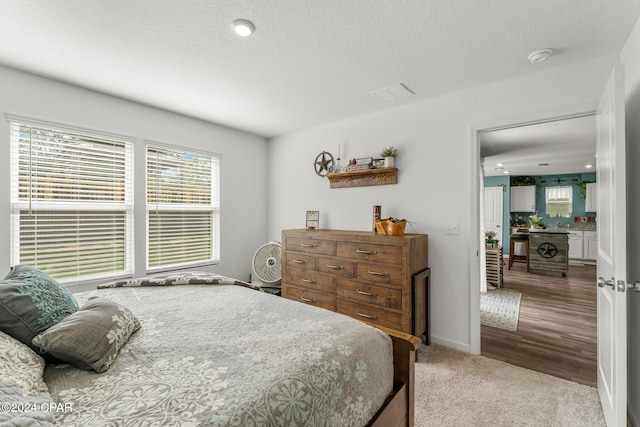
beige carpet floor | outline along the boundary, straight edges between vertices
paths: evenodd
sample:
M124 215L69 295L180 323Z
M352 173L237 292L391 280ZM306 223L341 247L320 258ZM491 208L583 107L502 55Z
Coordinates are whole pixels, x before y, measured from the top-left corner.
M467 426L481 427L514 426L586 427L606 426L596 389L477 355L473 355L433 344L429 346L422 346L418 351L416 367L415 426L444 426L448 427Z

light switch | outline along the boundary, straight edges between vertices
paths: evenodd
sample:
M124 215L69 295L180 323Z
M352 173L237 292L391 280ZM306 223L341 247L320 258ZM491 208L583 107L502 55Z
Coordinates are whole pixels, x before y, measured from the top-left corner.
M459 222L447 222L446 225L446 234L459 234Z

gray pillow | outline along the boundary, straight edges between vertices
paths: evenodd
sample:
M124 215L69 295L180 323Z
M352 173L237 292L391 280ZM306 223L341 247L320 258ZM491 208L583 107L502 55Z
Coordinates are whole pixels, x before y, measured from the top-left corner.
M43 349L57 359L71 364L83 370L88 370L92 369L99 373L105 371L111 366L119 352L132 334L140 328L140 323L134 314L128 309L120 304L104 298L95 298L83 305L81 309L45 331L33 339L33 344Z
M0 330L4 332L37 351L40 350L32 344L32 338L78 310L78 306L74 298L67 289L42 271L28 266L19 265L11 268L10 272L0 283Z

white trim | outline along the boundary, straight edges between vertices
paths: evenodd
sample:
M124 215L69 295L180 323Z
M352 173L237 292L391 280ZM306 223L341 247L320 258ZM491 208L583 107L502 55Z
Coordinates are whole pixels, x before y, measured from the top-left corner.
M6 113L5 116L8 122L13 122L29 126L44 127L48 127L56 130L65 131L72 133L76 133L110 139L114 139L122 142L135 143L139 140L137 137L89 128L57 122L33 118Z
M182 152L192 154L190 153L214 157L220 159L222 158L222 154L216 152L208 151L200 149L193 149L174 144L155 141L156 140L143 139L145 146L145 150L147 150L149 146L169 150Z
M596 103L587 103L563 107L555 109L540 111L471 124L470 129L470 156L469 160L470 172L470 238L469 242L470 268L469 278L470 290L469 294L470 298L469 306L470 320L470 352L479 355L481 351L480 302L480 266L479 262L480 240L478 235L480 214L479 207L480 151L478 133L486 131L510 128L565 119L594 115L597 107Z

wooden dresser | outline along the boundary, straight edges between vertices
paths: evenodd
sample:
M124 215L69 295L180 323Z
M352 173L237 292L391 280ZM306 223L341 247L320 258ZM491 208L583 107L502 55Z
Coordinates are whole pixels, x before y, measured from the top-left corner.
M428 342L428 316L427 311L428 289L428 236L416 234L397 236L379 235L373 232L295 229L282 231L282 297L336 311L367 322L418 336L425 335Z

